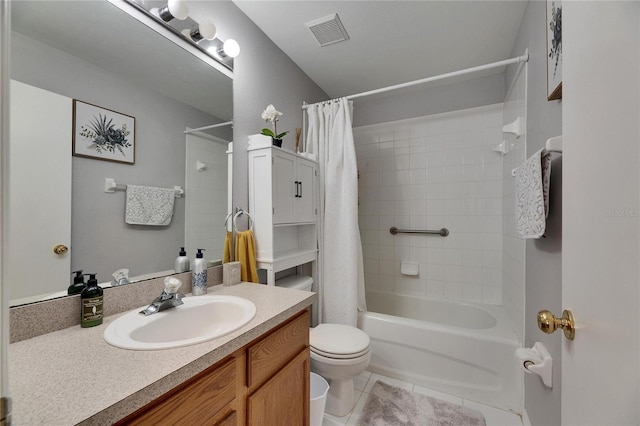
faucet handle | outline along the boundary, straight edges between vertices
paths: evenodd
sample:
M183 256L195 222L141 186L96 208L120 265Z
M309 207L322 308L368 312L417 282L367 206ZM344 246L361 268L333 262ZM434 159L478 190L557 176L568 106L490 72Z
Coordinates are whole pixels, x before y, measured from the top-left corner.
M164 289L165 293L169 294L173 294L177 293L178 289L182 286L182 282L178 279L174 277L166 277L164 281Z

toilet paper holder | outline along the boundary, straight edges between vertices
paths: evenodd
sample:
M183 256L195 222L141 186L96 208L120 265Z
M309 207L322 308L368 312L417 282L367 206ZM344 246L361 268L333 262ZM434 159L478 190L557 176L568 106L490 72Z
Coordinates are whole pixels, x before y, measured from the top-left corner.
M547 348L540 342L536 342L532 348L520 348L516 349L515 354L519 361L520 366L527 374L536 374L540 376L544 385L552 389L552 368L553 360Z

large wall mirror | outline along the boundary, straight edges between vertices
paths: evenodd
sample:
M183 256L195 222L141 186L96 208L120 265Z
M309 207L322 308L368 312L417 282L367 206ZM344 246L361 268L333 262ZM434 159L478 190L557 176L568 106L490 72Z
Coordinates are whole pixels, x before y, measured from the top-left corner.
M98 282L109 282L117 269L128 269L130 278L172 270L181 245L191 251L199 244L213 244L206 254L208 260L220 259L222 255L228 197L227 144L233 138L230 126L185 135L185 128L197 128L232 120L232 80L105 0L84 2L51 0L12 2L11 99L11 116L9 204L23 210L9 210L9 297L13 306L65 294L74 270L97 274ZM134 163L72 156L73 99L136 119L135 129L127 136L135 141ZM114 178L118 184L170 188L177 186L187 189L183 198L176 198L170 224L161 226L125 224L126 191L104 192L105 178ZM55 254L53 249L58 245L68 246L68 253ZM32 145L35 141L44 142L44 146Z

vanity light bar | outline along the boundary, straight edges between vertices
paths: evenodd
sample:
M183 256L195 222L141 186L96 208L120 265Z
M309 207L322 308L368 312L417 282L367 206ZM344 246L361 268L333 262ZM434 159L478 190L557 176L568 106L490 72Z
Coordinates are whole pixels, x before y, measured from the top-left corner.
M133 0L107 0L112 4L150 28L189 52L228 77L233 78L233 58L229 56L224 57L216 53L223 44L219 39L209 40L204 39L197 43L183 34L182 31L186 30L190 31L198 24L193 20L187 17L183 20L174 19L169 22L165 22L160 18L154 15L140 4ZM215 52L207 50L213 46L217 47Z

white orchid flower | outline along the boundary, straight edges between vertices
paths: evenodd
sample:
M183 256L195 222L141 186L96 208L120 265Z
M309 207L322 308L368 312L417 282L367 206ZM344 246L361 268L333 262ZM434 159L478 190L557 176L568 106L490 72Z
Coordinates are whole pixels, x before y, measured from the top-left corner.
M274 122L278 120L278 117L283 115L282 112L277 111L274 106L271 104L269 105L268 105L266 109L262 112L261 117L266 121Z

